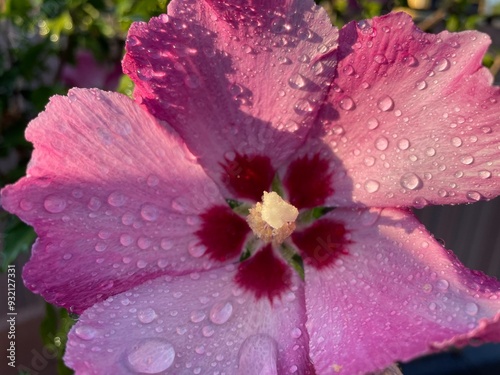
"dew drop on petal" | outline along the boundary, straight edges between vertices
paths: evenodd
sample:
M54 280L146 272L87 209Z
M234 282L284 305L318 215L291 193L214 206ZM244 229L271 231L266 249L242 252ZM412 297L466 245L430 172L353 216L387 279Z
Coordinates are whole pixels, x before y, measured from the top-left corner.
M450 63L448 59L444 58L441 58L436 61L436 70L440 72L447 70L450 66Z
M115 191L116 192L112 192L108 197L108 202L111 206L118 207L124 206L127 200L127 199L122 193Z
M479 177L483 179L487 179L491 177L492 175L490 171L486 170L482 170L478 172L479 176Z
M418 81L416 84L416 88L419 90L424 90L427 86L427 82L425 81Z
M388 111L392 110L394 107L394 103L393 99L389 96L384 96L378 100L377 105L380 110L385 112Z
M314 106L309 100L305 99L299 99L295 104L294 108L297 113L300 114L304 114L312 112L314 110Z
M291 332L291 336L293 339L297 339L301 337L302 333L301 329L297 327L293 328Z
M380 185L378 181L372 180L367 180L364 185L365 190L369 193L373 193L379 190Z
M444 279L441 279L437 281L436 285L439 290L444 291L448 289L449 287L449 283L448 281Z
M204 337L211 337L215 332L214 328L211 326L204 326L202 329L202 333Z
M477 304L473 302L470 302L465 305L465 312L469 315L473 316L477 314L479 310L479 308Z
M340 102L340 107L345 110L353 110L355 106L355 104L352 98L348 97L344 97Z
M82 325L77 325L75 329L75 334L81 339L86 341L91 340L96 336L97 332L93 327Z
M159 183L159 178L157 176L153 175L149 175L147 179L147 185L150 187L154 187L158 185Z
M373 130L377 128L379 125L379 121L375 118L370 118L367 123L368 127L369 130Z
M300 74L293 74L289 79L289 83L292 88L296 89L300 89L304 87L305 87L306 83L305 78Z
M67 203L65 199L56 195L48 195L44 201L44 208L50 213L59 213L63 211L66 207Z
M453 137L451 140L451 144L456 147L460 147L462 144L462 139L458 137Z
M141 208L141 216L145 221L149 221L152 222L157 220L159 216L160 213L159 208L152 204L144 204Z
M411 190L417 190L421 188L422 188L423 184L422 180L415 174L410 172L403 175L400 180L400 183L403 188Z
M120 241L121 245L126 246L130 246L134 241L133 237L131 235L127 234L122 234L120 237Z
M364 164L369 167L374 165L376 160L375 158L371 156L368 156L364 158Z
M460 158L461 163L465 164L466 165L470 165L474 162L474 158L470 155L465 155Z
M436 154L436 150L434 148L430 147L425 150L426 155L431 157L435 155Z
M480 193L476 191L468 191L466 194L466 196L469 201L476 202L480 200L481 200L482 197Z
M146 374L157 374L166 370L172 366L175 358L175 351L173 346L168 342L164 340L154 338L156 339L145 339L133 346L127 355L128 364L133 371Z
M25 199L22 199L19 203L19 207L24 211L29 211L33 209L33 203Z
M137 315L138 319L141 323L147 324L152 322L155 318L156 320L157 315L155 310L149 307L148 308L138 311Z
M225 301L215 303L210 311L210 320L215 324L221 325L225 323L229 320L232 315L233 311L233 306L231 302Z
M206 314L202 311L200 310L196 310L191 312L190 317L191 322L196 323L198 323L202 321L206 318Z
M401 150L407 150L409 148L410 144L409 140L405 138L402 138L398 143L398 148Z
M383 137L378 137L375 142L375 146L378 150L383 151L387 149L389 143L387 138Z

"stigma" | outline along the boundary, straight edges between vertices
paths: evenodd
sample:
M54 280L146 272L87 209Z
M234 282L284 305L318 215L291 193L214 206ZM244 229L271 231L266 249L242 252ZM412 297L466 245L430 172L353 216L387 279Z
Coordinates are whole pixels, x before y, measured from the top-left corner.
M284 200L275 192L264 192L262 198L262 202L259 202L249 209L249 214L246 219L250 227L253 231L255 235L266 243L272 243L275 245L279 245L292 234L296 227L295 222L299 213L298 209Z

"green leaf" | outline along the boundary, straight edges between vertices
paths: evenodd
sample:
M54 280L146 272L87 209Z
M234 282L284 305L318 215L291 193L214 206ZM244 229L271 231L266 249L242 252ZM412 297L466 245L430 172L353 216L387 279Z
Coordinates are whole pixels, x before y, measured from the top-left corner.
M34 230L30 227L22 222L16 217L1 211L0 216L0 220L7 222L5 231L3 244L4 248L2 253L3 255L1 268L4 273L6 270L8 265L13 263L20 254L28 252L36 237Z

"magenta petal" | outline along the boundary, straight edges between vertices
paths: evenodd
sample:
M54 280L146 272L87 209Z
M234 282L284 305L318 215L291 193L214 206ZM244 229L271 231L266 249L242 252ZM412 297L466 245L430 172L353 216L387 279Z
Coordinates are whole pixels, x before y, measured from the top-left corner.
M290 289L292 281L292 269L283 260L274 253L272 246L268 243L264 248L260 249L253 255L245 261L240 262L235 279L238 286L252 294L259 300L266 297L271 302L276 298L281 298L285 292Z
M405 361L450 346L462 346L472 340L500 341L500 283L492 278L465 268L452 254L441 247L412 215L404 211L393 209L352 211L344 209L338 209L327 215L328 219L343 221L350 234L351 244L347 245L348 255L339 257L332 266L319 269L306 265L306 302L308 318L307 326L310 336L311 357L318 373L327 373L327 369L336 368L340 374L366 373L380 370L397 361Z
M214 206L200 216L202 222L201 227L195 234L200 238L200 242L206 249L206 254L213 259L222 262L233 259L241 254L243 250L243 245L247 235L250 231L248 224L243 218L235 213L226 205L224 206Z
M24 268L24 281L28 287L48 300L79 312L100 300L164 273L183 273L208 267L214 262L202 256L196 231L200 229L201 220L198 216L211 206L225 204L215 185L195 162L176 134L157 124L156 120L125 96L93 90L71 90L68 97L54 97L45 111L30 123L26 133L27 139L33 142L35 150L25 178L2 190L2 206L34 227L39 237L33 248L32 260Z
M288 194L290 203L299 209L306 208L311 208L323 205L328 197L332 195L334 191L332 185L332 173L329 172L330 164L326 159L321 158L317 153L311 156L303 156L296 159L288 166L283 182Z
M497 196L500 192L499 161L500 124L498 115L500 111L500 88L491 86L492 76L481 64L483 56L490 42L489 36L473 31L455 33L443 32L437 35L426 34L417 29L408 15L399 13L347 25L341 30L338 74L328 100L333 108L322 112L319 119L327 125L324 140L343 163L343 168L337 168L334 179L336 198L330 202L357 202L371 206L422 206L428 203L444 204L474 201Z
M268 374L314 374L308 355L308 336L304 326L306 319L301 282L295 278L293 287L283 299L272 304L266 299L257 301L234 284L235 269L232 267L177 277L158 278L100 303L85 311L71 330L65 356L65 363L79 374L126 374L149 373L174 374L210 374L215 373L255 375Z
M133 23L127 41L127 52L123 64L125 72L131 76L136 85L134 95L151 113L172 125L180 134L204 167L218 179L223 171L220 164L230 154L261 154L270 158L275 167L296 151L312 126L329 87L330 79L324 78L333 76L336 62L335 52L339 32L333 28L325 11L310 0L296 1L260 2L256 7L228 1L171 1L167 14L153 19L148 23Z

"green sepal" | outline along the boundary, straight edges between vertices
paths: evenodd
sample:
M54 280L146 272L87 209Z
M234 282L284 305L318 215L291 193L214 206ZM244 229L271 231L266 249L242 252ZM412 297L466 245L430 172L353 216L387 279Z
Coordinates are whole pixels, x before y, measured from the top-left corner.
M293 247L287 244L283 243L280 248L281 253L286 260L289 265L298 273L299 277L303 280L305 279L305 274L303 260L301 256L297 253Z

